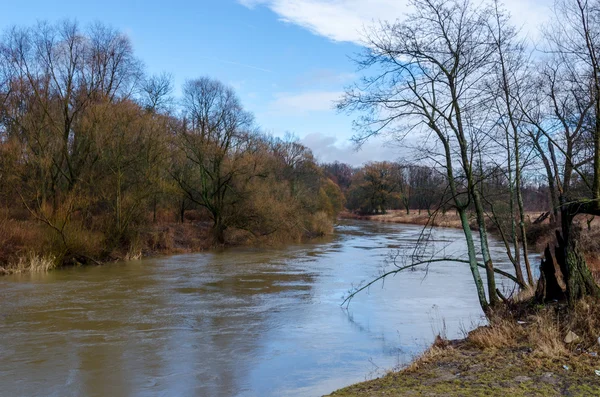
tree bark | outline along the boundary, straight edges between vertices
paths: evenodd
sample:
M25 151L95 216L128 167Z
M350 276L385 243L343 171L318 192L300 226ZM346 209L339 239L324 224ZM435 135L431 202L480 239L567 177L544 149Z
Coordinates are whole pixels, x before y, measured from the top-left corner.
M537 300L541 302L556 300L567 300L570 306L584 297L589 296L600 299L600 288L596 283L593 276L586 263L585 258L578 247L577 238L578 232L577 228L573 223L574 216L580 211L586 213L593 210L593 204L587 205L583 203L575 203L563 206L561 213L562 232L556 231L557 243L554 258L551 253L550 247L547 247L541 265L541 274L536 293ZM560 284L560 274L564 283L564 289Z
M578 232L573 223L573 218L578 212L587 213L595 211L595 203L590 202L585 204L577 203L571 204L564 206L561 212L562 230L562 238L559 238L559 245L562 249L560 261L564 263L561 267L564 275L568 302L571 306L578 300L586 296L591 296L596 298L600 298L600 288L596 283L593 276L586 263L585 259L578 246L577 240Z

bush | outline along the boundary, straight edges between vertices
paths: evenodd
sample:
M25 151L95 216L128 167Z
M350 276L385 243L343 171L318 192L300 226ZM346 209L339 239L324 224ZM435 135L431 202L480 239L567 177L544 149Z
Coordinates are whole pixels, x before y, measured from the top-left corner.
M28 253L33 254L40 254L47 248L48 242L42 227L34 222L20 221L12 219L0 218L0 266L8 266L17 262Z
M309 226L309 233L314 236L324 236L333 233L333 223L330 217L325 211L320 211L310 217Z

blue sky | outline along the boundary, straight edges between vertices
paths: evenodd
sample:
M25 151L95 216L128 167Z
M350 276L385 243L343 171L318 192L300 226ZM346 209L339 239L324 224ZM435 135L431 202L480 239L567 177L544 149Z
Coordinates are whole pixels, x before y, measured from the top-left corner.
M340 96L345 86L357 78L355 66L348 57L360 51L361 28L374 20L405 16L408 8L404 0L177 0L161 1L157 0L135 1L28 0L3 4L0 16L1 30L13 25L32 25L38 20L56 21L67 18L76 20L82 25L97 21L110 25L124 32L131 38L136 54L144 63L148 74L170 72L178 89L186 79L204 76L214 77L234 87L247 109L253 112L263 130L280 136L288 131L298 136L323 161L339 160L357 165L369 160L394 160L404 152L400 148L385 144L380 140L371 141L357 153L348 140L352 137L351 117L334 111L332 102ZM547 13L547 3L543 0L507 0L507 5L520 23L533 25L542 21Z

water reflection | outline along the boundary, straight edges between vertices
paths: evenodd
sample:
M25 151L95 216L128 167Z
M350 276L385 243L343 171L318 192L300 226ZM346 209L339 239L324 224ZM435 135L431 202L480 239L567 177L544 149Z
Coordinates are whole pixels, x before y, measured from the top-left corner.
M482 321L468 266L444 261L424 271L408 272L387 280L383 290L378 286L355 298L348 312L340 309L341 298L350 286L377 274L391 249L410 251L422 231L418 226L351 222L339 226L335 237L327 241L275 250L238 249L60 271L42 275L11 276L0 279L0 382L2 395L104 396L187 395L218 396L317 396L406 362L430 343L436 333L444 328L449 337L460 336L461 329ZM453 255L463 250L460 230L436 229L431 236L432 248L442 255ZM509 261L497 261L497 266L510 270ZM503 253L501 243L493 246L495 254Z

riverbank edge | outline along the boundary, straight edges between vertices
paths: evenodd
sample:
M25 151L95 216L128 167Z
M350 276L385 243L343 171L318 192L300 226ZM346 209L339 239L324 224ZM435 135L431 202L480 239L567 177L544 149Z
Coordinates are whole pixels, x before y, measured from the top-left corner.
M75 266L98 265L120 261L136 260L155 257L200 252L231 247L267 247L280 246L292 243L313 241L323 236L306 236L299 241L253 241L242 231L231 233L226 244L215 246L210 233L210 224L206 222L192 222L180 223L171 222L157 224L141 234L140 243L131 247L126 251L114 251L102 257L81 254L78 260L71 263L57 265L54 257L49 254L45 255L30 253L23 253L15 257L13 262L0 267L0 276L18 273L42 272ZM337 220L361 220L440 227L461 228L460 220L453 212L438 213L433 218L425 211L413 211L413 215L406 215L404 211L390 211L386 214L378 215L361 216L344 210L338 216ZM476 227L473 221L472 227Z
M333 397L400 396L499 396L600 396L600 371L599 359L600 339L591 338L588 345L597 351L588 353L577 345L567 346L563 339L569 328L577 329L574 325L546 313L535 315L533 320L519 321L513 317L500 321L500 326L481 326L472 331L463 339L449 341L438 337L432 346L405 368L395 368L383 377L347 386L328 395ZM462 228L459 219L451 214L441 214L431 221L428 214L407 215L404 211L392 211L388 214L363 216L347 212L341 214L340 218L390 223L456 228ZM515 324L526 324L532 321L538 328L522 332L535 341L516 342ZM543 324L553 334L541 336L539 326ZM600 318L600 314L591 315L578 312L579 318ZM594 334L600 337L600 327L596 323ZM597 311L600 306L600 302L594 302L590 305ZM476 336L482 334L492 334L489 340ZM532 313L534 309L527 309L525 313ZM507 332L506 321L511 323Z
M545 357L536 355L525 348L515 349L481 349L471 346L467 340L451 341L442 347L434 345L418 359L402 370L389 373L383 377L355 384L338 390L327 396L334 397L419 396L438 397L483 396L489 397L550 396L600 396L600 377L594 372L598 365L590 358Z
M249 238L248 233L242 230L231 230L226 243L217 245L213 241L209 222L196 222L178 223L174 222L158 224L141 234L141 241L137 247L131 247L126 251L117 250L100 260L82 254L79 262L57 265L51 255L42 255L29 253L19 256L11 263L0 267L0 277L13 274L41 273L70 267L89 266L99 266L116 262L137 260L175 255L198 253L229 248L244 247L267 247L271 248L283 246L290 244L310 242L324 237L333 233L333 224L330 232L304 236L298 240L291 240L279 241L275 240L263 241Z
M344 387L328 395L334 397L419 396L441 397L446 396L517 396L600 396L600 342L597 338L600 333L600 301L587 299L579 303L572 313L566 312L566 305L555 303L542 307L534 305L532 301L521 303L520 315L504 314L491 321L491 325L479 327L470 332L462 339L449 341L438 336L431 347L404 368L395 368L382 377Z
M440 213L431 215L424 211L410 214L400 210L389 210L386 214L368 215L360 215L352 212L346 211L339 214L339 219L347 219L373 221L384 223L409 224L422 226L445 227L458 229L462 229L462 225L459 217L454 212ZM475 229L476 225L472 223L471 228Z

